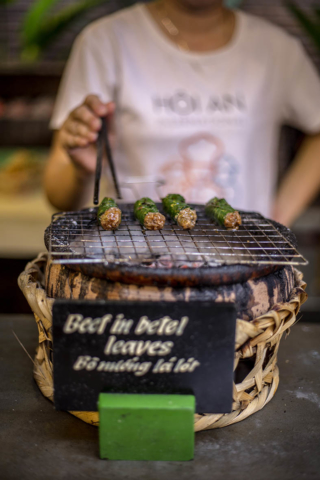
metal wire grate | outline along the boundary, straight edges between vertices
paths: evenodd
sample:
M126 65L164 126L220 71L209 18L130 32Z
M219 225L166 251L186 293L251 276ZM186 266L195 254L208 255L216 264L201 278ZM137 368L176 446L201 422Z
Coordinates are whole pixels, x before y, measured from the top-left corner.
M203 266L214 266L226 264L242 264L307 265L307 261L278 229L268 220L256 213L242 213L242 226L236 231L229 231L206 218L203 206L197 206L198 222L193 230L183 230L168 219L162 231L147 231L133 218L132 205L122 209L122 223L117 231L106 231L97 225L95 208L74 212L54 214L49 231L49 253L54 263L89 263L143 265L167 268L183 266L197 268Z

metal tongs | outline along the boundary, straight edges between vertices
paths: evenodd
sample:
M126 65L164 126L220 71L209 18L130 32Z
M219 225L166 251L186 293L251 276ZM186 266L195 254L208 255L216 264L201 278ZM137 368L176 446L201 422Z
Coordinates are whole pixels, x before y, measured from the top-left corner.
M94 205L99 205L99 200L100 182L102 169L103 155L105 150L113 180L116 193L118 199L122 198L119 186L115 169L109 141L108 134L106 118L105 117L101 119L102 123L101 129L98 136L97 143L97 159L95 175L94 193L94 197L93 201Z

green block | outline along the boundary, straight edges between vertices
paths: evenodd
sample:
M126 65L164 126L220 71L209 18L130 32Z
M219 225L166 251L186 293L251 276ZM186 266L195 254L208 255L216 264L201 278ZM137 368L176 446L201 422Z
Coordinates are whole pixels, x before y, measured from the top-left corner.
M99 412L100 418L99 425L100 457L115 460L187 461L192 459L194 454L194 427L195 397L191 395L156 395L134 394L111 394L101 393L99 397Z

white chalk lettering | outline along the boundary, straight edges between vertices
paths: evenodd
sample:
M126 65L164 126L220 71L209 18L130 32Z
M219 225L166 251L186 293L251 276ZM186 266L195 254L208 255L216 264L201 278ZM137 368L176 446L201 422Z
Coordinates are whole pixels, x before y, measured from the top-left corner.
M178 361L177 360L177 357L173 357L167 362L166 362L162 359L158 360L158 361L154 367L153 369L153 373L171 373L173 368L174 362Z
M170 326L168 324L172 321L170 317L168 316L166 316L161 319L161 323L159 328L157 332L158 335L162 335L165 334L165 329Z
M102 334L105 332L106 327L108 323L110 323L113 317L111 314L108 314L102 317L100 325L97 331L97 334L101 335Z
M132 373L136 376L143 376L148 373L152 366L152 362L138 362L139 358L135 356L133 359L123 360L117 361L119 362L101 361L98 357L84 356L79 356L72 368L77 371L82 370L92 371L95 370L99 372L115 372L120 373L127 372Z
M148 373L152 365L152 363L150 362L144 362L140 364L138 370L134 372L134 375L137 376L142 376Z
M130 340L126 342L125 340L117 340L116 336L113 335L108 338L104 351L104 355L135 355L140 357L145 354L151 356L164 356L169 354L174 346L174 343L170 341L163 342L159 341L152 342L151 340L144 341Z
M70 333L74 333L78 328L80 323L83 319L83 316L80 314L70 314L68 317L63 329L64 332L68 334Z
M100 360L98 357L92 357L88 364L86 366L86 370L91 371L95 369L96 369L97 365Z
M85 368L87 364L91 359L91 356L79 356L73 367L74 370L81 370Z
M174 346L174 343L171 341L167 341L163 343L162 343L160 351L158 354L159 355L164 356L169 354Z
M199 365L200 367L200 362L194 359L195 358L189 358L186 362L184 358L181 359L180 358L174 368L174 373L178 373L193 372Z
M116 337L114 336L110 336L108 339L107 343L105 347L104 352L105 355L109 355L111 352L112 347L116 340Z
M102 320L99 318L95 318L97 319L93 319L89 326L88 325L87 331L90 335L91 334L97 333L97 331L100 325Z
M112 314L107 314L101 318L97 318L93 319L89 317L84 318L82 314L70 314L67 319L63 329L64 333L70 334L78 331L81 335L87 333L92 334L96 333L100 335L104 333L107 325L112 319Z
M158 373L160 366L164 363L164 359L159 359L155 365L153 369L153 373Z
M176 335L179 336L183 335L184 331L185 328L188 323L189 319L189 318L185 316L186 317L182 317L180 324L176 332Z
M139 320L134 332L137 335L147 334L148 335L176 335L181 336L189 320L189 317L182 317L181 321L176 320L172 320L168 315L160 319L152 321L151 322L147 316L142 316Z
M122 314L118 314L115 321L112 326L109 333L117 335L122 334L129 334L130 332L131 327L133 323L133 320L128 320L124 319L124 315Z
M78 328L78 332L82 334L86 333L87 332L87 328L91 325L93 321L92 318L88 317L89 318L86 318L82 321L80 323Z

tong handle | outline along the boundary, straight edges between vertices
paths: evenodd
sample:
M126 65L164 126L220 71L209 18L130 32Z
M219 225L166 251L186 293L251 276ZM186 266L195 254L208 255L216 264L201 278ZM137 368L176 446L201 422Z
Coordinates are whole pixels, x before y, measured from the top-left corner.
M116 193L118 199L122 199L122 198L116 173L111 149L108 134L107 123L106 118L102 118L102 135L104 139L105 148L106 152L107 158L112 176Z
M94 191L94 197L93 201L94 205L98 205L99 203L100 182L102 169L103 153L104 148L103 147L103 136L102 132L103 128L103 124L102 123L102 127L98 135L97 144L97 158L95 174Z
M115 170L114 165L111 149L108 136L107 123L106 118L104 117L100 120L102 120L102 125L98 136L97 145L97 159L95 175L94 194L94 205L98 205L99 203L100 180L101 178L103 156L104 148L105 150L110 169L113 180L116 193L118 199L122 198Z

